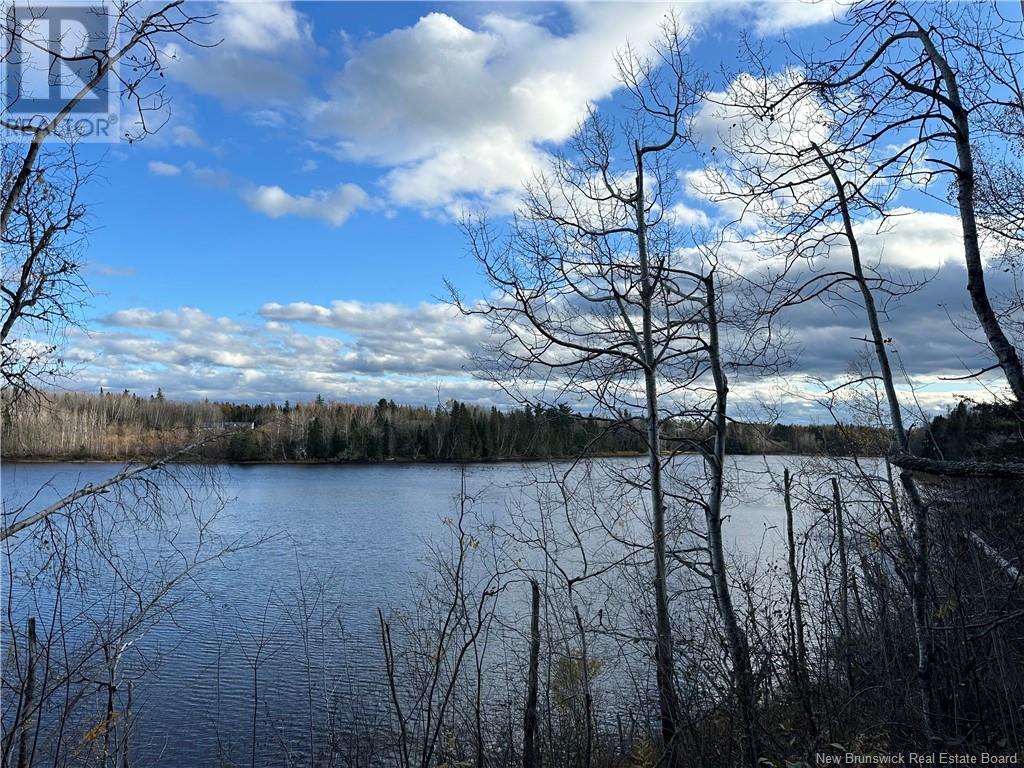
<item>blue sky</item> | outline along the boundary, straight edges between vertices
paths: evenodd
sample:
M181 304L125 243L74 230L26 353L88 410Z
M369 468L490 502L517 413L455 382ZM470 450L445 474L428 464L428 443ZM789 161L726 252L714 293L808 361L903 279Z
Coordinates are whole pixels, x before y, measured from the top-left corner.
M151 392L160 386L173 397L257 400L309 399L317 394L356 401L384 398L427 403L453 396L487 403L501 398L463 370L482 333L438 303L447 276L473 297L485 291L452 217L461 205L483 206L499 217L509 212L523 180L566 140L588 104L614 115L618 108L612 56L622 45L648 46L666 12L675 7L695 30L690 54L718 90L736 73L741 34L775 45L783 35L794 46L810 46L832 31L837 8L827 2L639 4L237 2L209 6L218 16L200 35L221 44L204 50L171 43L164 50L171 110L160 132L138 144L90 145L87 152L102 165L92 196L89 281L94 293L81 331L70 335L68 357L76 366L73 385ZM951 293L962 290L954 221L934 204L910 200L923 216L887 238L886 249L899 268L930 270ZM848 341L857 319L810 319L800 342L812 352L801 372L838 376L857 349ZM911 372L929 379L931 405L946 403L953 389L935 383L941 371L957 369L976 352L937 350ZM934 318L907 314L907 349ZM714 206L694 193L684 201L694 216L716 217ZM927 295L919 305L935 307L942 299Z

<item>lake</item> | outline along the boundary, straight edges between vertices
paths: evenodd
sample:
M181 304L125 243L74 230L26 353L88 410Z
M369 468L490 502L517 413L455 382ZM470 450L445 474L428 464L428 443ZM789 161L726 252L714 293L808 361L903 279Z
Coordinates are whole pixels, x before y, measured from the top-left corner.
M137 725L132 751L142 764L157 766L214 766L229 760L250 763L253 724L252 687L258 686L261 705L255 713L259 764L282 764L266 755L283 751L296 755L325 728L325 712L334 707L384 708L377 609L403 608L431 549L448 531L443 519L454 515L463 471L457 465L385 464L381 465L273 465L225 466L212 470L226 505L214 523L215 532L226 538L268 535L270 540L203 567L194 581L182 585L184 599L168 620L139 634L125 663L125 676L141 675L134 691ZM736 559L767 547L770 555L780 544L784 521L782 500L768 490L764 457L737 458L736 469L749 472L741 485L747 497L734 500L726 526L726 540ZM8 512L39 492L30 508L39 508L81 484L102 480L119 470L119 464L13 464L2 467L3 501ZM500 521L528 494L532 478L551 473L545 464L486 464L466 467L465 486L479 515ZM15 581L11 603L19 626L31 609L19 603L19 587ZM598 460L596 466L632 468L634 460ZM782 474L783 458L766 460L773 473ZM186 486L193 481L191 470L182 470ZM317 709L316 726L307 714ZM132 547L146 549L144 539Z

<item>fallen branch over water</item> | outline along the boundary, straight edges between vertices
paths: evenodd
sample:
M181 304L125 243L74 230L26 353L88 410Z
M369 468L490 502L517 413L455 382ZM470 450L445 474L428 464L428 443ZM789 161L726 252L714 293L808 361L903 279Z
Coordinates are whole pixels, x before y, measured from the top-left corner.
M184 455L195 451L209 444L236 433L239 429L231 429L209 435L202 439L164 455L140 466L130 467L99 483L90 483L27 518L0 529L0 542L40 522L85 497L103 493L115 486L174 461Z
M1024 479L1024 464L1015 462L977 461L978 460L953 461L930 459L903 453L891 454L889 459L892 464L902 469L947 477L964 478Z

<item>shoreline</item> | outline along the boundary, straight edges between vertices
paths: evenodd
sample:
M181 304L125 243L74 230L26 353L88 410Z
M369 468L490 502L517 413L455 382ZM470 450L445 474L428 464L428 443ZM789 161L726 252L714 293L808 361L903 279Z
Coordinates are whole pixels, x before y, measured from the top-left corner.
M377 460L334 460L312 459L245 460L206 459L201 458L168 460L166 464L194 465L285 466L367 466L390 465L441 465L527 463L555 461L573 461L585 459L639 458L645 455L640 453L604 453L581 456L523 457L457 459L403 458L396 457ZM129 458L83 458L71 456L61 457L30 457L26 456L10 457L0 455L0 464L144 464L157 461L159 456L141 456Z
M548 462L568 462L594 459L643 458L646 453L600 453L581 456L515 457L500 458L442 459L393 457L379 460L338 460L304 459L258 460L186 459L168 460L166 464L215 466L221 465L240 466L323 466L446 465L530 464ZM42 457L21 456L7 457L0 454L0 464L144 464L157 461L159 456L141 456L129 458L61 457L48 456ZM807 454L776 452L741 453L737 452L728 456L783 456L806 457ZM676 456L697 456L697 451L677 452ZM883 458L879 455L864 455L859 458ZM840 458L836 456L823 456L819 458Z

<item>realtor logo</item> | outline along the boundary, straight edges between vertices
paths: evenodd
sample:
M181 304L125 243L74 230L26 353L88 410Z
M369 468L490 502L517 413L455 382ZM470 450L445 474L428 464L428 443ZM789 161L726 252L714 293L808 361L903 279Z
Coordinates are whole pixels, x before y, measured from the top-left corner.
M8 140L31 139L31 128L48 125L73 99L78 99L71 112L55 129L55 133L84 141L117 141L117 129L119 102L117 74L110 70L97 80L96 75L112 49L114 31L112 25L113 14L106 6L93 4L53 5L17 2L9 5L5 15L3 85L4 138Z

